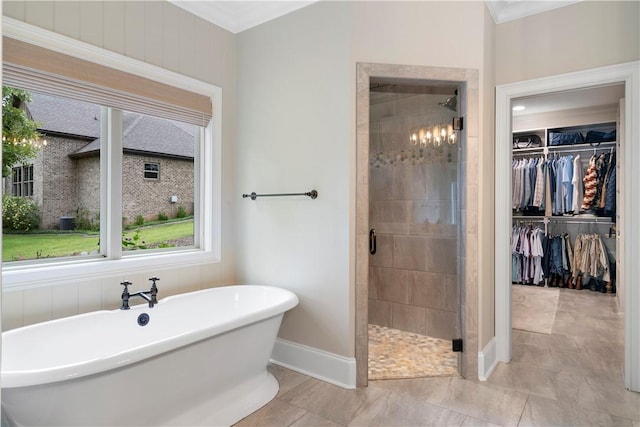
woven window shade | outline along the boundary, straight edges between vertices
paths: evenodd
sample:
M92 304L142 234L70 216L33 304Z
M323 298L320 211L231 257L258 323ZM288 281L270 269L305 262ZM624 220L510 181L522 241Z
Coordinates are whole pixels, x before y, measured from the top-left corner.
M3 36L3 84L42 93L71 98L96 104L188 123L205 127L212 118L212 105L209 97L84 60Z

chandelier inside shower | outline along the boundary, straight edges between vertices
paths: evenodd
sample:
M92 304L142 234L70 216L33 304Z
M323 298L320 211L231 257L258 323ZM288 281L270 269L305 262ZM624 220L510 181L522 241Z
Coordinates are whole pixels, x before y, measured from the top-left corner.
M415 146L419 144L420 146L425 147L428 145L439 146L445 143L452 145L456 144L458 139L457 130L454 129L452 124L448 124L444 123L435 124L412 130L409 137L409 142Z
M457 144L458 136L457 132L458 126L454 126L455 117L449 124L444 119L434 124L427 125L417 129L411 129L409 137L409 141L411 145L425 147L428 145L432 145L436 147L440 146L444 143L451 145ZM437 104L457 113L457 89L455 95L451 96L444 102Z

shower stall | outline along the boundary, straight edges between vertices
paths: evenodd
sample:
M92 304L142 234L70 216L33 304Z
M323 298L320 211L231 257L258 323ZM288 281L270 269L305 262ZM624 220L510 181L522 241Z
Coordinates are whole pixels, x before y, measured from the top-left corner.
M369 264L369 380L429 376L458 375L458 353L452 353L452 339L460 336L459 274L461 225L460 194L460 158L462 139L459 131L457 86L432 82L428 85L402 84L372 80L370 85L369 190L370 255Z

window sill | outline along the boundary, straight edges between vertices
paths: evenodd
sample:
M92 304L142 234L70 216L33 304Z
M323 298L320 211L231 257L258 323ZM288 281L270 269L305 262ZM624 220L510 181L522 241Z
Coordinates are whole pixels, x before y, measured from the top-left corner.
M152 254L129 255L117 260L102 258L93 258L82 260L74 260L67 263L43 264L34 265L4 266L2 270L2 292L9 292L50 286L62 282L71 282L108 276L137 273L142 269L150 269L149 274L153 274L153 269L162 269L191 266L205 263L215 263L221 261L213 252L196 249L188 249Z

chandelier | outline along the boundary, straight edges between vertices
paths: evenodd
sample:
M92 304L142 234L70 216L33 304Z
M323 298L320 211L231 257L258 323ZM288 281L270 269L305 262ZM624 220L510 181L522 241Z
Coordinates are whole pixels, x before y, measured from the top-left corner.
M436 147L440 146L444 143L451 145L456 144L458 138L457 131L454 129L453 124L447 124L443 122L435 125L430 125L417 129L410 130L409 141L411 145L425 147L428 145L432 145Z

